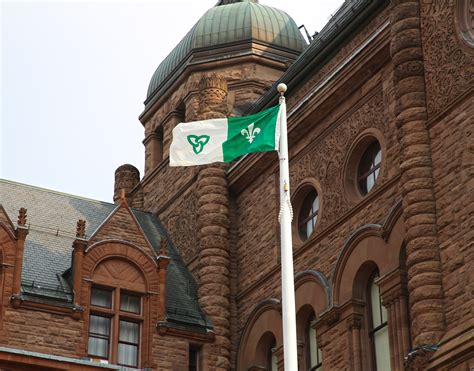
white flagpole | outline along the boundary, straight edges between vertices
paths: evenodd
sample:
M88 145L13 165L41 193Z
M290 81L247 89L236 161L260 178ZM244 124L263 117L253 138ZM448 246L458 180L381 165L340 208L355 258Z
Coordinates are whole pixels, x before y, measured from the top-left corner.
M292 212L290 200L289 169L287 129L286 106L284 94L287 90L287 86L281 82L277 88L280 93L280 146L279 150L280 164L280 208L281 242L281 266L282 288L283 336L284 358L284 367L285 371L298 371L297 358L296 323L294 283L293 257L291 228Z

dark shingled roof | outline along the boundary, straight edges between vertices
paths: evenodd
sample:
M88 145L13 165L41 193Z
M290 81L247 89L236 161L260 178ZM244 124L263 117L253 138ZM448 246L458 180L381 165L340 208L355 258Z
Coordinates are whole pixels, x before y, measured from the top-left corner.
M4 208L12 222L16 223L18 211L21 207L27 208L27 226L29 230L25 245L22 276L22 295L29 300L39 301L66 306L72 306L72 291L69 283L72 252L72 244L75 238L76 224L79 219L86 220L86 238L90 237L116 208L114 204L90 199L0 179L0 203ZM197 331L206 331L212 327L198 305L196 284L158 218L150 213L131 209L155 251L157 257L160 253L160 241L164 236L168 240L167 255L171 258L167 273L167 320L170 325L187 328Z

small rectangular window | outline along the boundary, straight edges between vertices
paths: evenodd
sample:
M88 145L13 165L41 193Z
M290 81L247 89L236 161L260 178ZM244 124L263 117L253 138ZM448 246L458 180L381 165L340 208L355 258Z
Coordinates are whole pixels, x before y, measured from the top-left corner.
M122 311L140 314L141 304L141 297L139 296L121 292L120 303L120 310Z
M94 287L93 289L92 287L91 301L91 305L101 307L108 308L112 308L112 291L110 290L98 288Z

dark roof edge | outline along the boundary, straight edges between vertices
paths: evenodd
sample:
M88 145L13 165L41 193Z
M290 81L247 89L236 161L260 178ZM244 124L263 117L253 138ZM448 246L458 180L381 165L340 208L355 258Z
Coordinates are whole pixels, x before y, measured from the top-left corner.
M285 83L290 91L298 85L308 74L308 72L314 69L333 53L335 49L341 44L361 25L372 19L384 8L389 4L389 0L355 0L353 1L346 1L306 49L302 53L283 75L275 82L265 95L258 100L246 111L244 115L253 113L278 103L278 95L276 87L279 83Z

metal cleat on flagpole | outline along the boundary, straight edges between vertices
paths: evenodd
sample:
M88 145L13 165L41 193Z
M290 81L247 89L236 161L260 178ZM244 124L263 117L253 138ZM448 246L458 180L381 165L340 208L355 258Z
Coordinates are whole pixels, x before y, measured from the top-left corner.
M294 281L293 258L291 229L292 211L290 200L289 168L287 130L286 105L284 94L288 88L285 84L281 83L276 87L280 95L279 101L280 105L280 146L279 150L280 172L280 198L281 202L279 220L281 227L281 266L282 290L283 341L284 353L284 369L287 371L298 371L297 358L297 348L295 304Z

